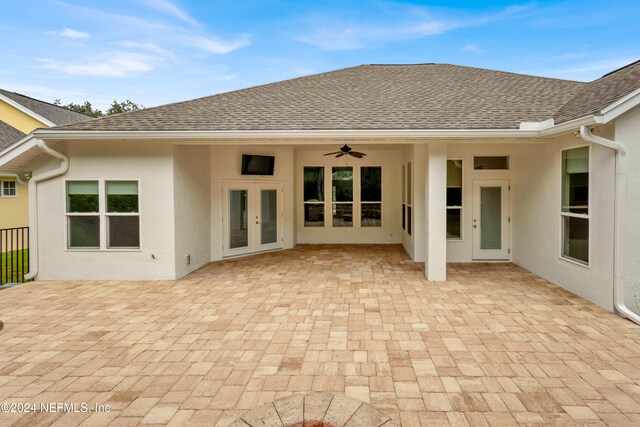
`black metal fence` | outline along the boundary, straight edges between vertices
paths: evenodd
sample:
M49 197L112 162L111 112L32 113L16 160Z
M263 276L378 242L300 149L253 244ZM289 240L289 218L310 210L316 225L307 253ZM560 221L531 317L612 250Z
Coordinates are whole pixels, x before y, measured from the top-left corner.
M29 227L19 227L17 228L0 229L0 286L9 283L20 283L25 282L24 275L29 272Z

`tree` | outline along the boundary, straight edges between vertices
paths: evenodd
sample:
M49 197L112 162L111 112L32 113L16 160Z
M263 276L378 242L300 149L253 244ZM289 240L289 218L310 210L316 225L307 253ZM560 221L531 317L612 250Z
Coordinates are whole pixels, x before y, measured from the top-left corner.
M85 101L85 104L80 104L70 103L66 105L62 105L60 99L56 99L52 104L83 114L94 117L101 117L104 115L102 111L98 109L94 109L89 101Z
M61 103L60 99L56 99L52 104L93 117L101 117L106 116L144 109L144 106L138 104L129 100L121 102L114 100L110 107L105 112L93 107L89 101L85 101L84 104L79 104L71 103L64 105Z
M110 107L106 112L106 115L118 114L127 112L136 111L144 108L143 106L128 100L118 103L115 99Z

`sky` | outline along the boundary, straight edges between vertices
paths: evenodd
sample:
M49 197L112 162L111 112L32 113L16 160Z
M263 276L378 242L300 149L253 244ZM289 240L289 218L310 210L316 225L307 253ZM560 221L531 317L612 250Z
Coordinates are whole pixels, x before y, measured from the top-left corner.
M447 63L573 80L590 81L640 58L640 1L543 1L521 2L499 1L312 1L242 0L237 1L153 0L111 0L102 2L73 0L0 0L0 87L50 102L60 99L63 104L89 102L104 110L114 100L129 100L149 107L362 64L381 63Z

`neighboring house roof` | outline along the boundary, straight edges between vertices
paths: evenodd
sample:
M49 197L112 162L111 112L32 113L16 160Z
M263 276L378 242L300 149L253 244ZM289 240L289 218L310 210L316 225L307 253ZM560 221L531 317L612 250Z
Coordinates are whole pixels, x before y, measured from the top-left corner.
M628 94L640 88L640 60L611 72L600 78L587 84L582 90L578 91L576 95L558 111L554 118L556 123L561 123L573 119L586 116L597 112Z
M552 117L565 104L586 87L585 83L444 64L419 64L415 65L364 65L250 88L128 113L56 128L63 130L130 131L180 131L239 130L401 129L517 129L521 122L543 121Z
M27 109L53 123L56 125L65 125L90 120L94 118L59 106L58 106L42 101L20 94L1 89L0 90L0 94L8 98Z
M1 121L0 122L0 151L17 141L18 141L26 136L24 133Z

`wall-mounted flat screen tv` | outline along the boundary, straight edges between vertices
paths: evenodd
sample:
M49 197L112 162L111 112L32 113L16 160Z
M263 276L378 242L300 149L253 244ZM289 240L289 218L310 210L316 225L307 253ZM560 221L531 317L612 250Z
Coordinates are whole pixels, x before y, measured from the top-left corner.
M270 156L252 155L242 154L242 164L241 175L274 175L275 156Z

